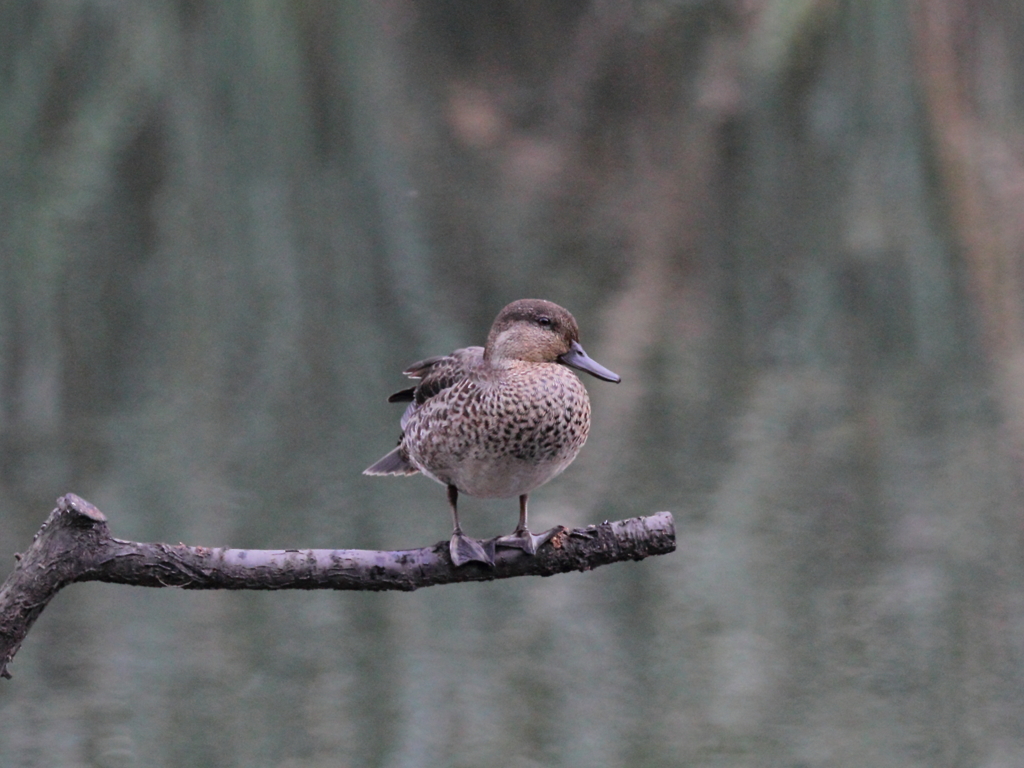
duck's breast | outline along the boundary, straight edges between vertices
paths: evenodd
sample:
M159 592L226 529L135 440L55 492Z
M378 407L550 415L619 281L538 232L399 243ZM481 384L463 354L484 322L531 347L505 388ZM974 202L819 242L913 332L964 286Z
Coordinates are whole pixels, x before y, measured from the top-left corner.
M523 364L509 366L495 374L469 377L424 403L408 419L403 440L411 461L420 471L441 483L452 484L468 495L498 498L516 496L530 491L558 475L573 461L588 436L591 406L584 385L574 373L559 364Z

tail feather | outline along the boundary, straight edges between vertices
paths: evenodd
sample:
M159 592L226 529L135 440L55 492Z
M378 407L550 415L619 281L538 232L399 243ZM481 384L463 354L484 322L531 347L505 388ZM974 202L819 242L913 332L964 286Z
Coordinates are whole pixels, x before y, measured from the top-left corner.
M375 463L363 471L364 475L378 476L387 475L409 475L416 474L419 470L412 466L405 457L401 456L400 447L397 447L380 459Z

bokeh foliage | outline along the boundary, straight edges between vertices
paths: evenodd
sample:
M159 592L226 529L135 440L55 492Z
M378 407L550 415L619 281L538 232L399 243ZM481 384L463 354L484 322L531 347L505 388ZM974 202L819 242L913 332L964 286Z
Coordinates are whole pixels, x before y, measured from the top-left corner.
M198 2L67 1L0 4L0 554L23 548L60 493L72 490L100 506L120 537L218 546L422 547L449 532L443 490L423 478L387 481L358 474L397 438L398 409L384 402L407 362L482 340L497 309L517 297L548 297L575 312L589 353L625 378L618 387L588 381L596 412L591 441L575 465L531 500L538 524L580 524L671 509L679 525L677 555L560 579L447 588L410 595L190 594L84 585L67 590L38 623L0 692L0 765L484 766L889 765L1015 764L1024 761L1024 579L1019 552L1024 405L1021 192L1024 187L1024 12L1010 0L684 0L630 3ZM467 501L468 532L491 536L513 526L516 504Z

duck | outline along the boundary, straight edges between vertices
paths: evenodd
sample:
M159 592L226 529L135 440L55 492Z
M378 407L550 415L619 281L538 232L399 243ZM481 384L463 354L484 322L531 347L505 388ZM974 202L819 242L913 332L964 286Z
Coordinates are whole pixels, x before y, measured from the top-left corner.
M591 412L589 396L575 369L607 382L620 383L620 376L591 359L581 345L577 321L567 309L545 299L520 299L505 306L495 318L483 347L471 346L414 363L402 373L418 383L391 395L388 402L408 402L400 421L401 433L397 446L363 472L372 476L421 474L445 486L453 524L448 553L456 568L473 561L493 567L496 547L515 548L533 556L558 530L532 534L527 525L528 494L562 473L573 462L583 446L590 430ZM512 534L481 542L463 534L458 513L459 493L478 498L519 498L519 521Z

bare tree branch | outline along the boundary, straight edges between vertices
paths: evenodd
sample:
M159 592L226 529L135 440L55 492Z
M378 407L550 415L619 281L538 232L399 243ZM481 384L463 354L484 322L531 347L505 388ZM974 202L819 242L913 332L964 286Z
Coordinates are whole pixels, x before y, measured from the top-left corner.
M18 564L0 590L0 677L9 678L8 666L37 617L61 588L74 582L97 581L138 586L195 589L281 589L414 590L423 587L457 582L493 580L528 575L548 576L571 571L585 571L608 563L670 553L675 549L674 521L669 512L570 530L564 528L533 557L513 549L498 549L493 568L475 562L456 568L451 564L447 541L422 549L393 551L305 549L285 550L249 550L123 541L110 536L106 518L96 507L72 493L61 497L26 552L16 556Z

